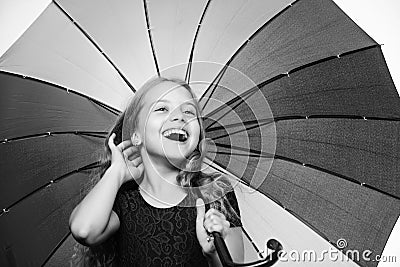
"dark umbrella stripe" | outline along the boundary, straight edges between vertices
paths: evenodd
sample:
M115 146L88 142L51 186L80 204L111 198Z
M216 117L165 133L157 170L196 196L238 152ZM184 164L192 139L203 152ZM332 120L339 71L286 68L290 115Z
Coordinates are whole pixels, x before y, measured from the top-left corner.
M0 257L0 266L41 266L44 261L49 255L49 253L69 231L68 224L68 219L71 211L81 198L80 190L87 181L88 177L88 173L77 173L68 178L55 183L38 193L31 196L8 212L0 216L0 244L1 248Z
M336 173L362 183L366 184L393 196L400 197L400 193L396 177L400 176L400 166L396 163L400 161L399 147L400 139L400 121L350 119L340 118L317 118L297 120L283 120L276 123L276 136L277 140L276 155L300 163L314 166L326 171ZM224 162L231 156L263 157L268 158L274 157L275 153L271 139L276 137L273 132L265 130L264 126L247 130L240 132L242 138L235 139L231 138L238 132L231 134L222 130L206 134L212 138L218 149L215 153L222 154L215 159L227 157ZM263 143L265 147L252 148L247 145L247 139L252 140L262 139L256 143ZM260 129L264 134L260 137ZM231 140L236 140L235 144Z
M53 267L56 266L58 267L63 266L70 266L70 263L71 259L75 252L75 244L77 243L70 232L66 234L64 239L54 248L52 252L49 256L45 262L44 260L43 266Z
M226 124L223 126L220 125L213 127L207 129L207 133L216 132L218 133L213 134L213 141L229 136L226 132L218 132L226 128L237 128L236 132L230 132L229 135L237 133L244 132L248 131L254 128L261 127L265 125L271 125L280 121L291 120L316 119L316 118L321 119L323 118L328 119L328 118L335 119L343 119L366 120L391 121L400 121L400 118L385 118L364 116L348 115L313 115L309 116L294 116L274 117L276 118L258 120L241 122L237 123Z
M309 120L283 121L277 124L277 141L276 154L294 159L303 163L317 166L354 179L400 198L400 187L397 182L400 175L400 125L400 121L357 120L337 119L313 119Z
M1 194L0 207L4 208L8 208L25 196L66 174L77 170L84 166L97 161L102 150L103 140L96 138L73 135L60 135L38 138L34 138L21 141L6 143L0 145L0 168L1 172L0 187Z
M243 49L236 54L229 65L234 68L242 72L257 84L283 73L287 73L301 66L326 58L362 48L371 46L377 44L364 31L351 21L351 19L339 9L333 1L327 0L315 1L317 0L301 0L281 14L255 34ZM222 80L223 81L230 78L229 75L225 75Z
M84 98L95 103L106 110L115 115L120 115L121 111L89 96L76 91L70 89L51 82L28 76L16 73L13 73L2 70L0 70L0 73L5 75L9 75L22 78L27 80L31 80L37 82L41 84L46 84L55 88L53 89L58 89L62 90L67 93L73 94ZM9 86L10 81L4 80L3 81L3 77L1 81L2 82L1 84L5 86Z
M268 101L273 113L276 117L299 115L307 116L318 115L356 115L366 117L400 118L400 101L384 59L380 47L372 47L372 48L349 54L340 58L322 62L300 70L285 78L277 80L260 88Z
M28 195L54 180L98 160L98 154L102 149L104 136L116 118L114 113L79 95L65 92L61 87L44 82L40 82L33 79L24 79L18 76L0 72L0 82L2 86L1 111L0 125L2 142L0 146L0 169L2 174L1 185L1 207L6 209ZM40 155L46 155L45 159Z
M246 75L257 84L310 63L358 49L371 46L377 44L365 32L352 22L350 18L339 9L333 1L325 0L320 1L308 0L300 0L281 12L253 34L232 57L228 62L228 64ZM232 72L226 71L226 67L223 71L223 77L219 73L219 84L229 85L237 82ZM214 97L213 88L209 87L202 97L202 102L209 97ZM244 90L239 94L250 88L242 88Z
M2 97L0 99L0 112L2 115L0 118L0 140L8 139L50 132L73 132L77 131L96 132L102 132L107 131L114 121L116 117L114 111L106 109L89 99L73 93L69 93L62 89L58 86L32 79L24 79L18 76L0 72L0 81Z
M374 46L367 49L357 50L357 53L350 53L340 58L331 58L326 61L320 61L316 64L309 65L305 68L297 70L288 77L284 75L262 83L257 87L252 88L232 99L225 99L224 92L213 94L215 98L226 104L210 111L209 107L205 107L204 117L210 117L219 121L232 110L240 110L242 105L251 106L254 113L258 114L257 108L265 110L265 107L253 104L260 101L260 90L264 96L272 111L274 117L284 117L297 116L301 117L342 116L374 117L394 119L400 119L400 101L379 46ZM242 123L249 123L250 118L245 118L246 114L242 112L236 112L244 118ZM271 115L264 111L264 120L272 119ZM212 123L206 127L213 127ZM235 123L230 120L229 124Z
M40 193L41 190L45 190L47 187L59 182L63 179L70 177L74 174L98 168L100 163L98 162L94 162L90 164L89 164L78 169L65 174L56 178L56 179L48 181L48 182L35 189L29 193L25 195L24 196L13 203L6 208L3 208L0 212L0 216L7 213L17 205L19 204L28 198L35 194ZM84 191L83 187L81 191Z

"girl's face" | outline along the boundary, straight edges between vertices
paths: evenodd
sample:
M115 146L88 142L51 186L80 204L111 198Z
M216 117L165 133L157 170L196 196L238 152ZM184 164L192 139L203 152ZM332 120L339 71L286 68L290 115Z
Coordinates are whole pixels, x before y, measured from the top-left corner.
M200 133L200 127L198 119L199 114L196 107L197 103L188 90L181 85L168 81L159 84L149 90L144 97L143 102L143 107L139 114L138 129L147 153L153 157L167 159L169 163L176 167L180 166L185 160L195 149L199 143Z

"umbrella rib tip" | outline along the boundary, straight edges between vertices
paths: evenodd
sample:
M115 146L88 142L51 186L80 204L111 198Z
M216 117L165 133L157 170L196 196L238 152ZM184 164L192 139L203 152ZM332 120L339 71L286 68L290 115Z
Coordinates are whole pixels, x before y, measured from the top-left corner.
M3 208L2 210L3 214L7 213L11 210L8 208Z

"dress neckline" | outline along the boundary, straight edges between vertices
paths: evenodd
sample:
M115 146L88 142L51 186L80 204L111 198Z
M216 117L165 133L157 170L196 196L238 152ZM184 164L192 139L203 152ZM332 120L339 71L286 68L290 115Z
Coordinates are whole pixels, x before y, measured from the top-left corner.
M172 209L178 207L187 199L188 195L187 193L177 204L169 206L161 207L155 206L151 204L147 201L146 200L143 196L140 187L138 187L137 192L138 195L139 193L139 197L144 204L154 209L161 210L165 210ZM168 204L168 203L161 201L157 199L149 194L145 192L146 194L155 199L159 202Z

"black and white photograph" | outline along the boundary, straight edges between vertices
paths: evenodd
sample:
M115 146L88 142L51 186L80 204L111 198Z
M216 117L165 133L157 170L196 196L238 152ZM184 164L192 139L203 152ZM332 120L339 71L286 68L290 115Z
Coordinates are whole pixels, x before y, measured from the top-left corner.
M41 266L49 267L156 266L223 267L256 266L290 267L294 266L391 267L400 266L400 18L400 2L395 0L13 0L0 0L0 267Z

